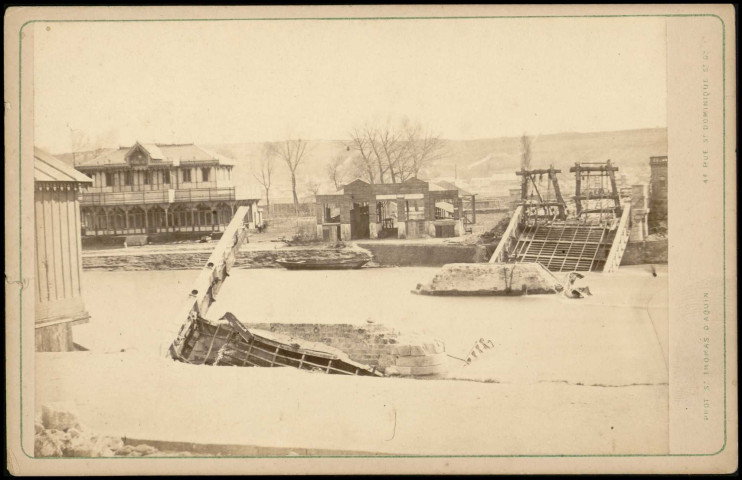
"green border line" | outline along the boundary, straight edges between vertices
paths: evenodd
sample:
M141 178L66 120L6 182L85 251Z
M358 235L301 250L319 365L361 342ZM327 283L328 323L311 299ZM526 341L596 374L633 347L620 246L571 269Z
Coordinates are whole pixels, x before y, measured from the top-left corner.
M633 15L566 15L500 16L453 16L431 17L324 17L266 18L166 19L131 19L113 20L101 19L79 20L31 20L24 23L19 30L19 164L19 246L22 246L22 150L21 146L22 80L22 31L25 26L34 23L73 23L184 22L268 21L368 21L391 20L464 20L505 19L589 18L624 18L649 17L653 18L684 17L715 17L721 22L722 28L722 144L723 266L723 337L724 347L723 360L724 382L724 441L720 449L715 453L645 454L583 454L507 455L503 454L481 455L414 455L400 454L378 455L290 455L243 456L131 457L35 457L25 452L23 445L23 334L22 315L23 309L22 298L23 288L19 289L20 335L20 441L21 451L31 460L61 460L164 459L287 459L327 458L340 459L369 458L568 458L617 457L621 458L634 457L696 457L715 456L724 451L727 445L727 354L726 301L726 52L726 28L724 20L716 14L637 14ZM22 248L19 248L19 277L23 280Z

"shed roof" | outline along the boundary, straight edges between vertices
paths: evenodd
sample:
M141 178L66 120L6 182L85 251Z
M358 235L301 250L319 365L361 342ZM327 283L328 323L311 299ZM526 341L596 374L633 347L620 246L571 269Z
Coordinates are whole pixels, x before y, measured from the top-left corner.
M92 183L92 179L71 167L40 148L34 147L34 180L37 182L64 182L87 183Z

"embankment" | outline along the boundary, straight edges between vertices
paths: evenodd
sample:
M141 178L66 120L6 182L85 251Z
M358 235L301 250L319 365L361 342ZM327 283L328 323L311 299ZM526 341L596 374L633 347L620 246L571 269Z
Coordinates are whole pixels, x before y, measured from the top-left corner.
M351 248L305 247L294 247L260 250L242 250L237 255L235 268L282 268L275 261L282 258L290 260L368 258L369 254L373 257L368 266L438 267L453 263L485 263L493 250L493 245L477 245L465 244L360 242L356 245L364 250ZM132 248L124 254L119 252L87 254L83 256L83 269L90 270L128 271L155 270L182 270L199 269L203 267L211 253L211 249L195 249L188 251L162 251L152 252L144 250L140 253ZM658 264L668 264L668 240L663 240L628 243L621 265Z
M90 270L127 271L158 270L183 270L200 269L205 265L212 252L211 250L199 250L201 251L153 253L149 252L105 255L101 254L83 256L83 269ZM276 260L281 258L291 260L368 258L368 254L348 249L294 249L287 248L276 250L250 250L238 252L234 267L239 268L284 268L277 264Z
M381 266L431 266L436 267L451 263L476 263L480 256L484 257L482 251L485 247L476 245L436 244L425 244L413 243L407 244L374 242L362 243L358 242L358 246L371 252L375 262Z
M132 235L100 236L81 236L82 247L86 250L99 250L123 248L126 242L127 246L143 245L163 245L181 242L195 242L205 236L210 236L213 240L217 240L221 238L223 232L171 232L167 233Z

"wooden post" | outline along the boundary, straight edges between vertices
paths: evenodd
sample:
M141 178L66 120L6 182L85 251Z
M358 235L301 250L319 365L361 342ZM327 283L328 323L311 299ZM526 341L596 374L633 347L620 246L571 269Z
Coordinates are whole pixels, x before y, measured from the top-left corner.
M575 195L576 215L579 216L582 210L581 199L580 200L581 194L581 176L580 167L579 163L576 163L574 168L576 185L575 190Z
M612 193L614 196L614 203L616 208L620 208L620 201L614 173L614 169L611 167L611 163L609 159L607 162L607 168L610 181L611 185Z
M549 177L554 189L556 201L559 203L558 208L559 215L559 219L563 220L566 218L565 205L556 176L557 171L553 167L549 169Z
M476 198L475 200L476 195L474 194L471 195L472 211L472 223L475 224L476 224Z

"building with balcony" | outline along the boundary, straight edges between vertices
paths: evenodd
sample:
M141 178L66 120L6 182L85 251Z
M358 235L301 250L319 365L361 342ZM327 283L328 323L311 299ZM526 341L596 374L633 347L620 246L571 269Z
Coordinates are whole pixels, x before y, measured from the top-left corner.
M231 178L234 161L193 144L147 144L138 142L132 146L103 151L99 155L75 163L75 168L91 178L94 182L81 197L82 235L93 236L198 232L208 233L224 231L238 206L250 206L248 220L252 229L260 220L257 205L260 198L238 198Z

